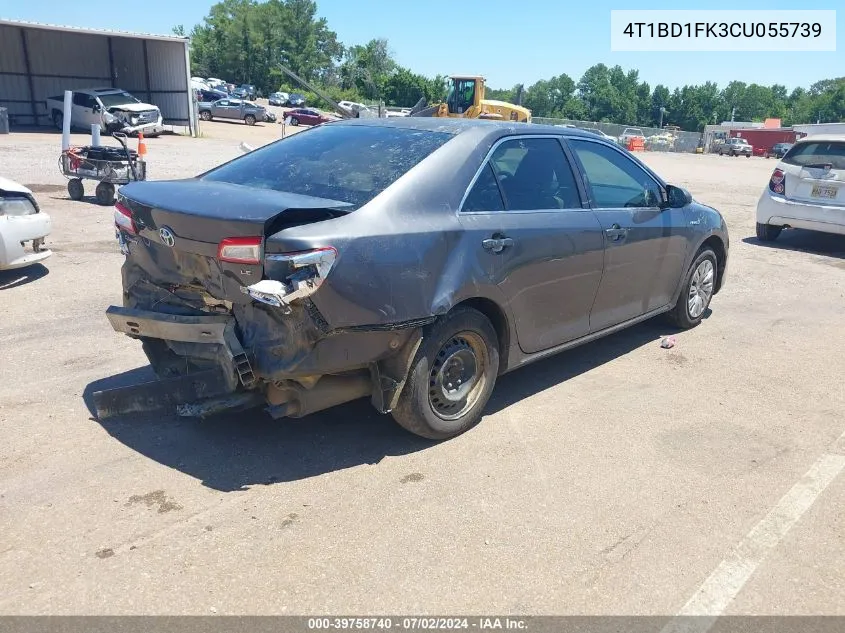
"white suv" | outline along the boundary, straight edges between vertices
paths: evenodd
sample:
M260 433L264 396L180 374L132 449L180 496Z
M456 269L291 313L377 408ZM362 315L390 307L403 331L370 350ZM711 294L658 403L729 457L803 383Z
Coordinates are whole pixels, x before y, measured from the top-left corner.
M773 171L769 182L758 203L756 214L756 235L762 241L774 241L784 228L800 228L830 233L845 234L845 135L817 135L799 140L784 156Z

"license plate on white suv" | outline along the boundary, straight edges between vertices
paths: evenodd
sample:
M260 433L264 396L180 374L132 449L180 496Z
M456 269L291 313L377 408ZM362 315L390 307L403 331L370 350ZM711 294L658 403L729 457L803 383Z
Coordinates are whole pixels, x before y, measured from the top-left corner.
M811 192L811 197L827 199L836 199L838 192L838 187L829 186L813 185Z

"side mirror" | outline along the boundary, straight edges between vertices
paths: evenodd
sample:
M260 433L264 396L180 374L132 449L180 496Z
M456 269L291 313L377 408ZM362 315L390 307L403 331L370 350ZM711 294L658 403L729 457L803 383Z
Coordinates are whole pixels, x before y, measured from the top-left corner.
M667 185L666 189L667 199L666 207L671 208L682 208L692 203L693 199L689 191L680 187L672 185Z

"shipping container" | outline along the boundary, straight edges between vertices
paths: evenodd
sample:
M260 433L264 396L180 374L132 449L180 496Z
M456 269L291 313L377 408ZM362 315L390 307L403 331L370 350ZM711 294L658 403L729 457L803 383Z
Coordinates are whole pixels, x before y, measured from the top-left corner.
M753 146L754 155L761 156L765 156L777 143L794 143L797 138L797 133L791 128L757 128L753 129L742 129L730 130L729 137L739 137L744 139Z

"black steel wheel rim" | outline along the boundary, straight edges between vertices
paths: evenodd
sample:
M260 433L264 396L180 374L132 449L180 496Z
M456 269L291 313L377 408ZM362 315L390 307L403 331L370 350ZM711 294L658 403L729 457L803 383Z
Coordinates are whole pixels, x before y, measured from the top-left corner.
M486 347L481 337L473 332L461 332L450 338L440 349L432 364L429 374L429 385L428 396L430 408L441 419L449 421L457 420L466 414L477 402L486 385L488 378L485 371L487 355Z

